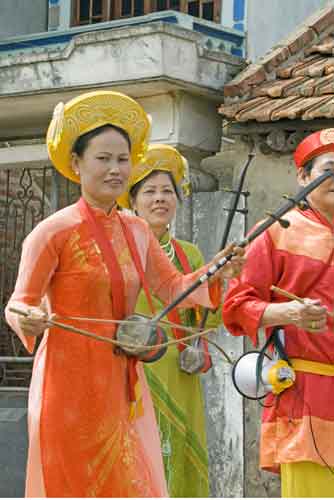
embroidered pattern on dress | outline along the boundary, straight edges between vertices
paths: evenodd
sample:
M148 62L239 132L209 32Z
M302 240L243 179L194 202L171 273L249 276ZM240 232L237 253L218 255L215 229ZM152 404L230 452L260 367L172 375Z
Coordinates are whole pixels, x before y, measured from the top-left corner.
M139 448L138 437L136 431L129 426L127 422L118 422L116 425L113 420L108 418L100 427L96 433L94 441L90 443L90 446L100 445L100 449L91 462L87 465L87 474L93 480L87 492L87 496L92 497L98 497L111 474L113 467L118 467L120 466L116 463L120 461L127 471L122 478L124 482L124 489L122 492L125 496L138 497L152 496L152 490L150 486L151 481L151 477L145 477L145 471L142 470L140 457L137 452ZM140 473L144 476L140 479L132 479Z

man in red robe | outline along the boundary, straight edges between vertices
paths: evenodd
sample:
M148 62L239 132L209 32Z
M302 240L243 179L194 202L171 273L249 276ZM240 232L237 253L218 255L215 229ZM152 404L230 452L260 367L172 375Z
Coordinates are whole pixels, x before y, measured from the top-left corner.
M307 197L307 208L303 210L298 208L291 210L286 217L291 225L285 230L277 222L249 245L247 253L247 262L240 277L231 281L223 307L224 324L233 335L248 335L256 345L260 328L265 328L267 337L271 332L273 327L278 326L284 328L284 349L296 372L296 379L294 385L277 396L268 394L262 418L260 454L260 467L281 473L282 497L334 497L334 344L333 317L326 313L333 310L334 292L334 180L330 177ZM328 170L334 170L334 129L327 129L311 134L300 143L294 154L298 183L303 187ZM285 298L271 291L272 284L307 300L303 303Z

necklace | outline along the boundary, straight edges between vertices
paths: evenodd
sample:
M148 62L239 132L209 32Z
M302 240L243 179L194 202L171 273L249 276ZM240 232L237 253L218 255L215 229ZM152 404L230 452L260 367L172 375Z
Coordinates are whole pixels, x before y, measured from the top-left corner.
M173 261L175 256L175 250L173 245L171 241L171 237L169 234L169 238L167 242L163 244L160 245L161 247L165 252L170 261Z

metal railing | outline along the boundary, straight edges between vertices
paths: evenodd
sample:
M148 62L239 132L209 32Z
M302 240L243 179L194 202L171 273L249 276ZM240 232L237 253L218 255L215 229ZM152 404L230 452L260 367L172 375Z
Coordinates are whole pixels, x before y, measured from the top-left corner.
M0 168L0 372L0 386L2 391L14 383L20 387L29 386L31 366L25 366L28 361L27 353L17 335L13 333L5 320L4 309L14 289L21 253L22 244L27 234L41 221L55 211L77 200L79 196L79 186L74 184L60 176L53 167L23 168Z
M28 389L31 377L32 366L34 358L29 357L2 356L0 359L0 392L26 392Z

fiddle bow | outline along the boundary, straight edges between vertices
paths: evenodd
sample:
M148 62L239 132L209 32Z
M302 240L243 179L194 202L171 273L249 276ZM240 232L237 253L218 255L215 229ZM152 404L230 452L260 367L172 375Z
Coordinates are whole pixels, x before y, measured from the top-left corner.
M300 191L293 197L284 197L287 201L274 212L267 212L268 217L261 223L246 237L235 245L239 247L244 248L253 241L277 221L283 228L288 228L290 224L287 220L282 218L285 214L305 200L306 196L312 192L324 182L331 177L334 177L334 172L328 171L316 178ZM221 259L210 267L207 272L202 275L190 286L167 306L158 314L152 318L152 323L159 321L170 311L179 304L189 295L200 286L214 276L218 270L225 266L236 254L232 252Z
M306 196L318 187L330 177L334 178L333 172L329 171L318 177L301 190L293 197L284 197L287 201L274 212L268 213L268 217L253 230L250 234L237 244L237 246L243 248L253 241L277 221L283 228L288 228L290 224L288 220L282 218L285 214L305 200ZM142 321L145 321L145 325L151 329L157 329L160 322L172 324L163 319L173 308L177 306L196 289L206 282L230 261L235 256L235 252L231 252L214 264L190 286L157 314L153 318L141 317ZM126 352L126 348L132 348L137 347L140 351L147 350L148 346L140 345L125 344L114 339L107 339L87 331L78 329L67 325L61 324L48 318L47 323L79 334L87 336L122 347ZM94 318L94 321L101 322L110 322L124 324L138 328L138 315L133 315L124 320L107 320ZM186 340L182 339L180 340L173 340L163 343L156 343L155 348L162 348ZM204 335L210 331L199 331L193 328L193 334L186 339L188 340ZM26 315L26 313L17 309L11 308L11 310L17 314ZM187 327L188 332L191 329ZM183 327L184 331L187 328ZM176 325L180 328L180 325Z

